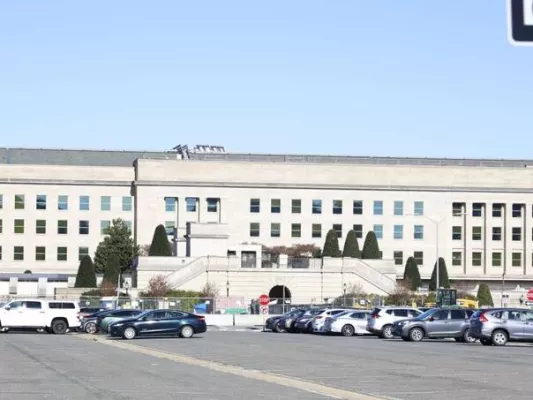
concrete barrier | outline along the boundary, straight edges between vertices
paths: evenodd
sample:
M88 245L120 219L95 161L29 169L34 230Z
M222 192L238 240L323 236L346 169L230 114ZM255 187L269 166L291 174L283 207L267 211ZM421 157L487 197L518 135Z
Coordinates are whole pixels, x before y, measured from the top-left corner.
M274 315L268 315L264 317L261 315L253 315L249 314L243 315L227 315L216 314L212 315L205 315L207 325L226 327L226 326L247 327L262 326L265 320Z

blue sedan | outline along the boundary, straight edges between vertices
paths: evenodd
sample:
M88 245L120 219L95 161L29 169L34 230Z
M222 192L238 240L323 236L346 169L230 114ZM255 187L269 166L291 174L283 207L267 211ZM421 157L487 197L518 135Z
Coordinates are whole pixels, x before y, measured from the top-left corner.
M121 337L127 340L131 340L139 336L176 336L184 338L189 338L196 334L206 332L207 328L205 317L177 310L170 310L160 309L146 311L135 317L112 322L108 328L108 332L111 337Z

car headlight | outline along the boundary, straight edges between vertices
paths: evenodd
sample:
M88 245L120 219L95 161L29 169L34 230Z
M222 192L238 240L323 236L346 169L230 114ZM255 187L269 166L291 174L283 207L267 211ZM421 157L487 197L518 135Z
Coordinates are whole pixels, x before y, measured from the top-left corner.
M405 325L405 322L398 322L397 324L398 326L402 326Z

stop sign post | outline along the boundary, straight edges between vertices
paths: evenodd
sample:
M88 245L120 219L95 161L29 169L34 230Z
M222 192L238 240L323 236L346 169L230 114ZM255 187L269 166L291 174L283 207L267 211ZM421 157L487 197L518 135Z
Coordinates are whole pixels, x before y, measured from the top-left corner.
M270 302L270 298L267 294L263 294L259 297L258 301L261 308L261 313L263 316L263 332L266 331L266 326L265 328L266 322L266 316L268 313L268 306ZM266 312L263 311L265 310Z
M527 293L527 298L529 301L533 301L533 289L530 289Z

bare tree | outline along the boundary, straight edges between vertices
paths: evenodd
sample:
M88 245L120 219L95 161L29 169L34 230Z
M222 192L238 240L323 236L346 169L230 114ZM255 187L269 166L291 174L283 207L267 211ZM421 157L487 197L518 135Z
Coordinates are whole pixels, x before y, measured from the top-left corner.
M201 297L206 297L213 298L218 296L220 290L218 286L213 282L207 282L200 291Z
M149 280L148 286L146 292L145 290L145 295L149 297L162 297L166 295L171 289L167 279L164 275L156 275Z
M359 282L355 283L353 283L349 285L348 285L346 293L350 296L355 298L359 298L364 297L368 294L364 291L363 285Z

